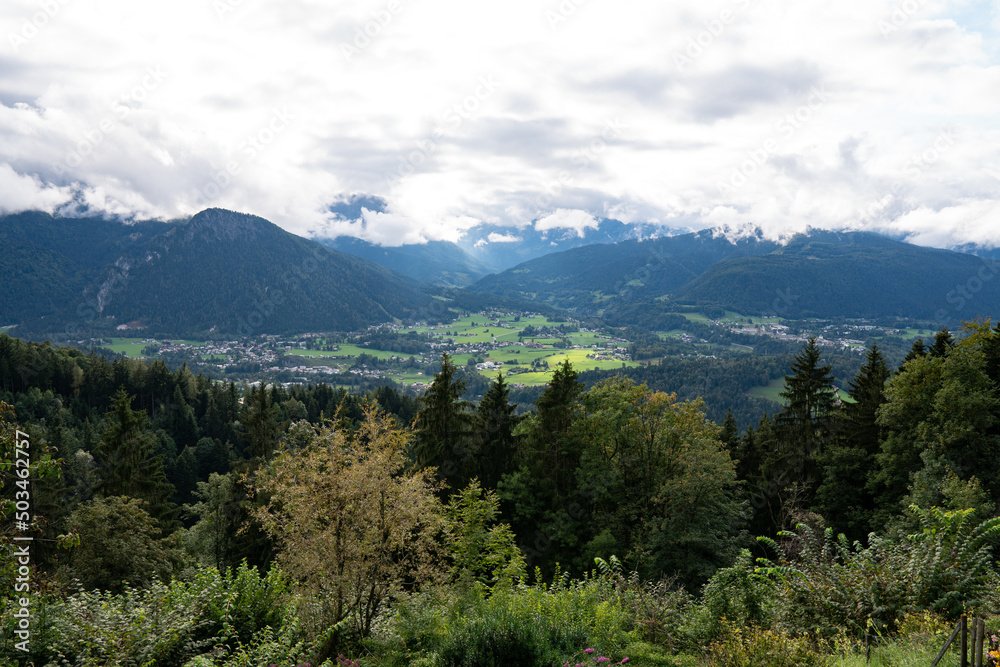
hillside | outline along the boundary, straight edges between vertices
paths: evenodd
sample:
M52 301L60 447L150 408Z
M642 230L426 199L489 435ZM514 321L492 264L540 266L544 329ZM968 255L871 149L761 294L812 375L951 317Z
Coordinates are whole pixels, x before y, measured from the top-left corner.
M677 290L719 262L730 258L769 253L781 246L762 238L759 234L732 241L710 229L699 232L642 241L630 240L614 244L596 244L547 255L521 264L498 274L487 276L470 288L483 293L535 299L563 307L574 308L584 312L593 312L615 305L615 301L654 298Z
M491 273L494 269L473 257L456 244L444 241L431 241L424 244L410 244L397 247L379 246L357 238L343 236L332 239L318 238L314 240L328 247L362 258L411 277L422 282L449 287L464 287Z
M749 314L774 314L793 317L906 317L953 322L996 313L1000 306L1000 289L991 279L998 271L988 260L960 252L922 247L870 233L813 231L797 235L783 245L753 235L732 241L711 229L681 236L582 247L538 258L478 281L471 289L483 293L538 300L584 313L601 313L621 324L631 323L644 312L670 310L670 303L717 306Z
M419 313L430 298L410 279L379 266L291 234L262 218L210 208L183 222L130 225L114 222L57 218L36 213L5 217L0 224L5 233L4 288L0 318L5 324L24 323L23 331L55 331L71 324L79 328L111 328L124 324L152 333L190 334L211 332L244 334L315 330L349 330Z
M991 280L998 268L978 257L952 251L920 247L868 233L813 232L808 235L797 235L786 246L764 256L729 259L718 263L672 295L675 299L690 303L720 305L745 313L770 313L793 317L907 317L945 321L968 320L978 316L995 315L1000 309L1000 283Z

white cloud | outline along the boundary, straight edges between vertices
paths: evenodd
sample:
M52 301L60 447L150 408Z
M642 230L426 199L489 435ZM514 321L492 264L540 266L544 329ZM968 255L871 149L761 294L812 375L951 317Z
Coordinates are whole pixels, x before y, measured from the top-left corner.
M458 238L479 220L514 227L536 220L540 229L586 229L602 216L691 228L753 221L774 238L805 226L895 230L927 243L1000 242L978 214L993 211L1000 170L1000 62L997 0L925 0L884 35L879 23L891 18L899 0L780 3L739 1L583 3L553 26L546 11L560 12L560 3L523 0L486 4L447 0L401 0L392 12L386 0L362 0L325 6L312 0L129 2L125 0L54 1L44 25L32 25L40 6L35 0L0 3L0 21L11 32L0 36L0 210L57 209L75 197L96 210L172 218L212 205L254 212L302 235L327 225L386 244ZM384 198L388 207L353 221L328 221L328 204L350 192ZM947 128L957 128L954 142L917 170L912 164ZM744 171L739 187L719 189ZM680 69L677 54L691 59Z
M596 229L599 225L598 221L590 214L585 211L577 210L557 209L555 212L535 222L535 230L542 232L557 229L570 229L575 231L579 238L584 238L586 228Z
M488 236L488 242L493 243L513 243L522 241L522 238L513 234L499 234L495 232L491 232Z

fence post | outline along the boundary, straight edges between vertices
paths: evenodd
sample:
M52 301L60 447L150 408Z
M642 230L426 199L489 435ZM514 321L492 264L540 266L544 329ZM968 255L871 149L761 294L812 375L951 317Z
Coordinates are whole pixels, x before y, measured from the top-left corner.
M968 667L968 636L967 617L963 614L961 617L961 637L960 650L961 652L960 667Z
M981 618L975 619L976 627L976 638L974 644L974 667L983 667L983 652L985 637L985 621Z
M948 638L941 650L933 661L931 667L936 667L951 645L962 628L962 622L960 619L956 624L954 629Z

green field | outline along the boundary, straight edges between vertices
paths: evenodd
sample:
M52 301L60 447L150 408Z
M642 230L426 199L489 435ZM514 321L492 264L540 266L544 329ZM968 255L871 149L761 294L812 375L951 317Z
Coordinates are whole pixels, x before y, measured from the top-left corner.
M143 349L151 344L161 344L167 341L156 341L153 343L143 343L142 341L150 339L140 338L112 338L110 343L104 347L118 354L123 354L128 357L133 358L141 358ZM186 344L191 346L202 347L207 346L206 342L182 340L175 340L171 339L169 343Z
M766 398L784 405L784 399L780 396L780 392L784 390L784 377L772 380L768 385L752 388L748 393L751 395ZM846 403L851 403L855 402L849 395L846 387L840 387L839 394L840 399Z
M781 398L780 393L784 388L784 377L772 380L768 385L764 386L755 387L749 390L750 395L761 397L783 404L784 400Z
M364 348L352 345L339 345L340 349L335 351L299 349L292 349L285 354L291 355L313 357L330 357L337 358L356 357L361 354L365 354L383 360L388 360L394 357L408 358L410 356L402 353L386 351Z
M131 358L138 358L142 357L142 350L150 344L148 343L143 343L144 338L115 338L111 340L111 344L104 346L117 354L123 354Z

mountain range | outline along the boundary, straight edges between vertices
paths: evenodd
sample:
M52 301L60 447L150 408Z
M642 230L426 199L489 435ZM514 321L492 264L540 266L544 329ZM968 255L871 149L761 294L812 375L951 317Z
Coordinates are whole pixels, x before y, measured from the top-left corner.
M953 323L996 314L1000 309L1000 262L966 253L922 247L867 232L835 232L815 230L796 235L782 243L763 238L760 232L731 239L713 229L688 234L608 245L593 245L548 255L481 279L469 288L473 291L542 301L588 314L616 313L640 303L659 311L673 303L727 308L741 313L793 317L905 317Z
M260 217L211 208L183 221L124 223L96 218L61 218L34 211L0 217L0 238L4 251L0 256L0 323L21 325L21 331L38 331L131 329L151 333L194 335L216 333L248 334L335 330L352 330L398 318L420 316L430 304L431 297L424 285L376 264L289 233Z
M357 329L391 320L428 319L443 312L441 298L469 311L489 306L540 310L565 309L582 316L600 316L617 325L640 324L656 329L659 316L680 307L723 308L746 314L793 317L904 317L952 324L1000 312L1000 263L966 253L922 247L870 233L812 231L779 241L768 239L758 229L714 230L656 236L654 230L606 220L583 231L527 229L503 233L480 228L460 245L446 242L383 248L351 237L311 240L296 236L257 216L210 208L184 221L127 223L99 218L67 218L31 211L0 217L0 325L19 324L19 332L52 332L64 330L125 331L178 335L282 333ZM494 272L494 263L542 253L544 247L561 248ZM613 242L577 244L595 239L617 239Z

